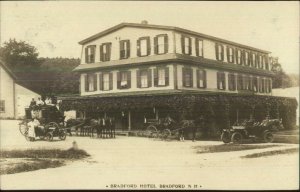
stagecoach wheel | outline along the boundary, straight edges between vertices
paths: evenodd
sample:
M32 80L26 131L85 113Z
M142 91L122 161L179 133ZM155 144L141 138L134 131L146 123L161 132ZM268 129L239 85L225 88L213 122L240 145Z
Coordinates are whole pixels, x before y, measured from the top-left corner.
M47 141L52 141L53 139L53 134L50 132L48 132L45 137Z
M30 137L29 137L26 133L25 138L27 141L31 141Z
M24 122L23 122L19 124L19 129L20 133L24 136L26 135L28 131L28 127L26 123Z
M230 137L230 133L228 132L223 132L221 135L221 140L225 143L230 143L231 139Z
M156 137L158 135L157 128L153 125L149 125L146 129L147 136L150 137Z
M272 143L274 141L274 137L272 133L268 131L263 134L263 138L266 143Z
M66 138L66 133L64 131L60 133L59 137L61 140L65 140Z
M162 139L167 139L170 135L171 137L171 133L170 129L164 129L162 133Z
M236 132L232 134L231 141L236 144L238 144L242 142L242 138L243 138L242 134L238 132Z

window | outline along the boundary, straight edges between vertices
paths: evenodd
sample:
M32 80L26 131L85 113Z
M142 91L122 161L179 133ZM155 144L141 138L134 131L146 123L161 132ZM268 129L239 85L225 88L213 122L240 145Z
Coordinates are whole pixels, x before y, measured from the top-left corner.
M130 57L130 41L128 40L121 40L120 43L120 59L126 59Z
M129 71L121 71L123 72L118 72L117 75L117 88L120 89L127 89L131 87L131 72Z
M250 55L251 54L247 51L244 51L244 56L245 64L246 66L250 66L251 64L251 60L252 62Z
M141 70L137 70L137 87L140 88L144 88L151 87L152 72L151 69L139 69Z
M254 92L258 92L258 78L256 77L252 77L253 86L253 90Z
M252 67L257 67L257 55L254 53L252 53Z
M265 64L265 69L268 70L269 70L270 66L269 68L269 59L268 55L266 55L264 56Z
M243 50L237 49L236 50L236 63L240 65L242 65L243 64L242 51Z
M110 61L111 53L111 43L103 43L100 47L100 61L106 62L104 61Z
M182 53L182 54L191 55L192 53L192 49L191 45L192 47L191 42L191 38L183 35L181 37Z
M237 79L237 88L238 90L242 90L243 88L243 80L244 80L242 75L240 74L238 74Z
M217 72L217 88L221 90L225 90L226 89L226 85L225 74L224 72Z
M193 69L191 68L183 68L182 70L183 86L186 87L193 87Z
M230 73L229 75L228 73L228 89L231 91L235 91L236 89L236 81L235 74Z
M270 93L272 88L271 87L271 79L266 79L265 82L265 89L266 93Z
M197 70L197 87L200 88L206 88L206 71L204 70Z
M85 91L87 92L96 91L97 89L97 74L87 74L85 77Z
M201 57L203 57L203 40L201 39L197 39L195 40L196 46L196 56Z
M230 63L234 63L234 49L231 47L227 46L227 61Z
M85 50L85 63L94 63L95 61L95 53L96 45L90 45L86 47Z
M158 34L155 38L154 36L154 50L155 54L164 54L168 52L168 38L167 34L163 34L159 35Z
M5 112L5 100L0 100L0 112Z
M216 51L216 59L219 61L224 61L224 46L221 44L216 43L216 47L215 45Z
M154 86L168 86L169 84L169 68L167 67L159 67L154 69Z
M263 69L264 66L263 65L262 55L259 55L258 54L257 59L258 68Z
M103 76L103 90L109 90L109 83L110 85L109 81L110 83L109 78L109 73L104 73Z
M150 55L151 51L150 42L150 37L142 37L138 39L137 42L137 55L140 56L146 56Z
M265 91L265 79L261 77L260 79L259 77L259 91L260 93L264 93Z
M247 75L244 75L243 78L243 90L251 90L250 85L251 87L250 79L251 78Z

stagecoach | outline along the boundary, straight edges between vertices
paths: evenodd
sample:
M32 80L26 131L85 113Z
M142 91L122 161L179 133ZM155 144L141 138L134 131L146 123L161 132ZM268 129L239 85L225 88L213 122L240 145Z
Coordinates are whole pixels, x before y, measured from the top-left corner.
M32 141L34 139L30 137L29 138L28 129L29 131L28 123L34 119L36 119L39 121L40 125L35 127L35 135L41 139L45 139L49 141L52 141L54 137L58 137L61 141L66 139L66 129L64 126L64 118L65 118L61 112L54 106L50 105L45 105L43 106L35 106L31 108L25 108L25 118L19 125L19 129L21 134L28 140Z

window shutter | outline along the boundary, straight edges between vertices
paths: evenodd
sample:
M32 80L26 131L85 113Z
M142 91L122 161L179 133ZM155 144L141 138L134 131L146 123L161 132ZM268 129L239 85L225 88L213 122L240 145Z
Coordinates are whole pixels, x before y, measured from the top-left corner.
M85 50L85 63L88 63L88 47L86 47Z
M187 54L191 55L192 53L192 41L190 37L189 40L189 53Z
M99 76L99 89L102 90L103 90L103 73L100 73Z
M127 87L130 88L131 88L131 71L127 71Z
M245 55L245 50L241 50L241 65L245 65L246 64Z
M103 45L100 45L100 61L104 61L104 57L103 59L104 56L103 51Z
M227 45L226 50L227 62L230 63L232 63L232 58L230 58L229 48Z
M140 88L141 88L141 71L139 70L137 70L137 87Z
M164 53L168 53L168 36L167 33L164 37Z
M250 54L248 55L249 65L247 65L252 67L253 66L252 59L252 52L251 51L247 52Z
M98 90L97 89L97 74L93 74L93 83L94 91Z
M157 54L158 54L158 36L154 37L154 53Z
M111 73L109 73L109 90L112 90L113 88L113 74Z
M220 72L217 72L217 89L220 89Z
M226 80L225 73L222 73L222 78L223 90L226 90Z
M264 56L265 64L265 69L268 70L269 70L269 60L267 55Z
M91 49L91 63L94 63L95 61L95 46L92 46Z
M153 74L154 72L153 76L154 74L154 86L157 87L158 85L158 68L154 68Z
M185 44L184 37L182 34L181 39L181 44L182 54L185 54Z
M219 56L219 52L218 45L216 42L215 47L216 60L220 61L218 60L220 60Z
M151 50L150 37L147 37L146 42L147 40L147 55L150 55L151 54Z
M126 45L127 47L127 54L125 58L129 58L130 56L130 41L128 40Z
M224 49L223 45L217 43L215 44L216 54L216 59L219 61L223 61L224 59ZM219 58L219 51L221 51L221 58ZM221 49L221 50L218 49L219 45Z
M117 89L120 89L121 87L121 72L117 72Z
M151 87L152 85L152 73L151 75L152 71L151 69L148 69L148 78L147 76L148 83L148 87Z
M207 87L207 83L206 72L207 71L203 70L203 88L206 88Z
M110 61L111 55L111 48L112 44L110 43L107 44L107 49L106 58L107 56L106 61Z
M182 68L182 81L184 88L186 85L186 81L185 77L186 73L186 68Z
M241 65L241 59L239 59L239 53L240 49L236 48L235 53L236 51L236 64L237 64Z
M141 54L141 46L140 48L141 44L140 39L138 39L137 42L137 56L139 56L140 58Z
M120 51L120 59L124 59L125 57L125 53L124 49L125 51L124 46L125 41L120 41L119 45L120 49L119 53Z
M169 69L167 66L165 69L165 86L169 86Z
M200 70L197 69L196 72L197 86L199 89L200 87L200 81L199 83L200 79Z
M85 76L85 91L88 92L89 88L88 75L87 73Z
M228 74L228 88L229 90L233 90L233 88L232 81L233 83L232 78L232 74Z
M200 51L199 48L199 40L197 37L195 40L195 44L196 56L200 56L199 51ZM198 72L197 73L198 75ZM198 77L197 78L198 80Z

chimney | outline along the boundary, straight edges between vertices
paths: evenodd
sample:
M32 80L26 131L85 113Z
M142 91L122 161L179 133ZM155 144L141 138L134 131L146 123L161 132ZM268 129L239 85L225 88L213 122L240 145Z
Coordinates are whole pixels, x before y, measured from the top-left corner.
M148 23L148 21L147 20L143 20L142 19L141 24L147 25Z

